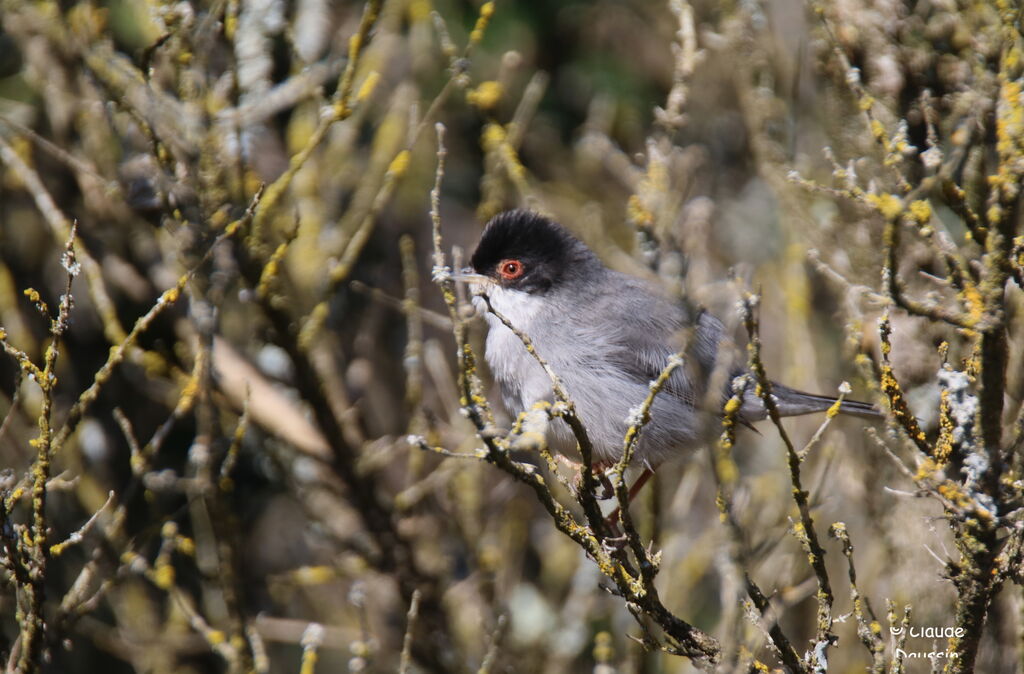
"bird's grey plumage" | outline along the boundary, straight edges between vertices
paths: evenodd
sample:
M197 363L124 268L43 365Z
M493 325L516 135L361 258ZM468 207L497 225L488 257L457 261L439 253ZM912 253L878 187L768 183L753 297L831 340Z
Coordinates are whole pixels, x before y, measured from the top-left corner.
M558 375L587 430L598 461L614 461L620 456L632 413L647 397L650 383L665 368L670 357L685 346L683 367L678 367L652 405L650 423L644 428L637 454L652 465L702 444L719 432L724 389L709 407L706 387L716 367L725 328L709 313L689 311L650 282L608 269L591 250L558 225L530 212L514 211L498 216L490 223L472 260L476 273L494 279L483 286L493 308L530 337L537 351ZM474 300L489 322L485 356L510 412L517 413L553 396L551 379L514 333L487 310L481 297ZM776 391L781 414L800 414L827 409L835 399L803 393L779 386ZM548 440L557 451L572 452L576 443L567 426L559 420L552 424ZM751 390L738 412L745 423L765 418L764 407ZM495 265L521 261L529 270L510 281L494 271ZM857 402L842 411L873 413L871 406Z

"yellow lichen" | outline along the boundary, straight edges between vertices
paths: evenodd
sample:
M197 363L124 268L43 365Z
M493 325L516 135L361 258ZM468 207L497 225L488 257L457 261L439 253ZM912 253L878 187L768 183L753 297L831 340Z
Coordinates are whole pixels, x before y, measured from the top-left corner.
M300 585L319 585L332 581L336 576L334 569L331 567L321 565L319 566L306 566L296 569L293 573L293 577L296 583Z
M41 312L46 313L48 312L47 304L42 300L38 291L30 287L24 290L23 293L28 299L38 307Z
M108 8L101 8L85 3L80 3L73 6L67 13L67 24L76 35L76 37L86 42L96 40L107 29L108 17Z
M738 477L738 470L735 462L727 457L720 457L716 463L716 468L720 479L723 484L731 484L735 483Z
M894 220L899 216L902 211L903 207L902 201L896 195L888 193L881 193L879 194L870 194L866 195L867 201L884 217L889 220Z
M955 424L950 415L949 396L949 390L943 390L940 395L939 435L936 442L935 449L935 460L941 466L947 462L951 454L953 442L953 433Z
M298 338L298 345L304 350L308 350L312 345L314 339L320 330L329 313L329 307L327 301L322 301L315 306L308 316L306 321L300 330Z
M177 536L175 540L175 544L178 551L188 556L194 556L196 547L194 542L191 538L184 536Z
M826 413L826 418L831 419L838 415L841 407L842 401L838 398L829 408Z
M654 219L653 213L644 205L642 200L639 195L634 194L629 197L627 204L627 216L630 222L639 227L649 227L653 225Z
M181 392L177 407L183 410L188 410L192 408L196 396L199 390L199 376L191 376L186 383Z
M163 293L159 301L166 303L172 303L176 302L180 295L180 289L176 286L169 289Z
M300 670L300 674L313 674L318 659L318 655L316 651L311 649L307 649L303 652Z
M175 577L175 571L173 567L170 563L165 563L158 566L154 569L152 578L155 585L160 588L166 590L170 588L174 585Z
M1003 208L998 204L994 204L986 211L986 216L991 226L997 225L1001 222L1003 214Z
M391 162L388 168L388 173L392 174L395 178L402 176L408 168L410 157L410 152L407 150L403 150L397 154Z
M920 225L925 225L931 220L932 210L928 201L926 200L915 200L909 204L908 209L914 220Z
M938 468L934 460L930 457L926 457L920 464L915 475L915 480L927 479L933 476Z
M504 128L498 124L491 123L485 126L482 134L482 138L481 142L483 147L486 151L493 151L505 141L506 135Z
M962 300L968 311L969 325L973 327L983 318L985 311L985 304L983 296L976 285L970 283L964 287L960 294Z
M379 73L375 71L371 71L367 76L357 93L356 100L360 102L364 101L370 97L378 84L380 79Z
M361 33L357 32L350 37L348 54L350 62L354 62L357 60L362 47L362 37Z
M414 0L409 3L407 10L409 21L414 23L428 18L432 9L431 3L427 0Z
M968 495L964 493L960 487L952 482L948 480L937 486L938 493L961 508L966 508L972 505L972 502Z
M488 25L490 19L494 12L495 7L493 2L486 2L481 6L479 16L473 30L470 32L470 44L478 44L483 38L484 33Z
M612 637L607 631L603 631L596 634L594 638L594 648L592 653L594 660L598 663L610 663L615 656Z
M468 91L466 95L467 102L485 111L494 108L500 101L503 95L504 91L503 85L497 81L492 80L482 82L475 88Z
M998 109L996 129L997 133L997 148L1002 156L1007 157L1012 154L1014 148L1024 142L1021 138L1024 133L1024 97L1022 97L1022 83L1018 80L1008 80L1002 84Z

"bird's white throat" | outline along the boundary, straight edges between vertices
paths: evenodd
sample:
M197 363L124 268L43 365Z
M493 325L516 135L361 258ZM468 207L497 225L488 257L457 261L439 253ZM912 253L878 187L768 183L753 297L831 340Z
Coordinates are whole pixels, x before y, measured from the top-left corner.
M495 285L486 289L491 305L495 310L506 318L518 330L527 331L534 317L545 306L542 298L523 291L505 288ZM487 311L487 306L482 297L475 295L472 301L477 310L485 316L491 329L504 328L500 320L493 314Z
M503 399L508 410L513 415L527 408L535 402L549 396L551 392L551 381L529 353L519 337L506 327L497 316L487 311L487 306L482 297L474 296L473 301L478 311L484 313L489 327L486 343L486 359L493 375L500 386ZM536 326L535 319L544 305L543 298L523 291L504 288L495 285L487 288L491 306L504 317L518 330L529 335Z

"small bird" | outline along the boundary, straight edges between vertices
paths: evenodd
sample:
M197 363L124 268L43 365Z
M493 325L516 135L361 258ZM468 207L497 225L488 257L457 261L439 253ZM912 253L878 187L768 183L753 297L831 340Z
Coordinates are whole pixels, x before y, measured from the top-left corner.
M683 349L683 366L677 368L655 399L635 453L636 461L650 468L674 457L682 457L720 433L723 408L733 378L747 369L727 361L719 397L706 395L716 367L724 332L722 323L707 312L690 310L668 297L656 284L607 268L590 248L559 224L539 214L521 209L500 213L489 222L462 278L473 283L474 303L490 324L486 344L486 358L508 411L515 415L539 401L553 401L553 381L524 345L523 341L487 308L487 303L533 342L534 348L559 378L586 429L598 464L609 465L621 458L626 433L636 410L648 395L650 382L658 377L672 356ZM789 416L825 411L835 402L835 398L805 393L772 383L780 415ZM569 455L576 449L576 440L566 423L557 420L548 426L547 439L553 450ZM752 384L746 391L736 418L747 425L768 415ZM877 418L881 413L870 404L844 399L839 412Z

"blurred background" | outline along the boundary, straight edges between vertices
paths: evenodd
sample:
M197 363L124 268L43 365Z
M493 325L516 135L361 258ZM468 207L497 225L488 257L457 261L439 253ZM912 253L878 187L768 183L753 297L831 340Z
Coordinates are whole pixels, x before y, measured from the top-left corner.
M451 321L431 274L434 265L429 207L437 160L435 122L444 123L447 155L440 199L443 248L452 266L467 258L489 216L516 205L545 211L589 243L612 268L655 278L737 328L740 281L760 290L764 361L773 380L832 396L848 380L856 398L879 402L876 383L882 218L848 196L852 184L874 195L926 171L920 154L933 145L950 153L988 90L1000 26L994 8L945 2L658 2L474 2L389 0L356 49L363 4L322 0L27 2L0 0L0 319L8 342L41 365L52 325L24 292L34 288L54 316L68 280L61 256L73 221L81 272L71 284L74 303L55 369L52 426L68 433L55 452L47 510L52 542L64 540L100 511L80 542L53 556L46 574L48 671L294 671L317 643L321 671L396 671L401 665L412 586L425 587L410 671L688 672L690 661L641 648L638 625L581 550L557 531L530 491L487 463L425 453L405 441L410 432L458 453L481 445L460 409ZM942 576L953 545L938 502L921 497L857 419L838 418L804 463L804 480L827 552L838 616L853 612L842 547L825 535L831 522L844 521L853 543L860 593L874 606L887 644L886 602L912 607L913 626L952 626L955 592ZM775 665L756 627L743 618L706 450L665 466L634 504L639 530L664 552L658 587L668 609L716 637L731 634ZM814 632L817 585L790 526L794 511L784 447L771 425L741 432L735 450L741 473L734 506L756 563L748 570L777 604L782 625L800 652ZM0 459L11 526L30 521L31 503L14 493L33 464L43 393L14 358L0 358ZM969 335L894 313L892 362L914 412L933 434L938 415L938 344L946 341L953 362L969 351ZM978 671L1013 671L1019 650L1020 594L1004 592L992 609ZM836 625L831 671L861 671L872 662L851 618ZM135 324L190 269L181 298L157 312L83 405L81 397ZM0 592L0 653L9 653L20 630L11 570ZM938 263L928 245L911 242L900 261L917 285ZM935 225L961 243L965 231L953 211L935 206ZM237 235L225 234L256 196L268 184L258 217ZM823 416L785 422L798 448L807 443ZM891 153L877 149L872 118L894 139ZM473 319L469 336L482 357L484 321ZM873 99L867 103L850 88L853 71ZM911 450L890 437L891 448L913 466ZM326 408L343 440L318 423ZM808 190L795 176L834 187Z

